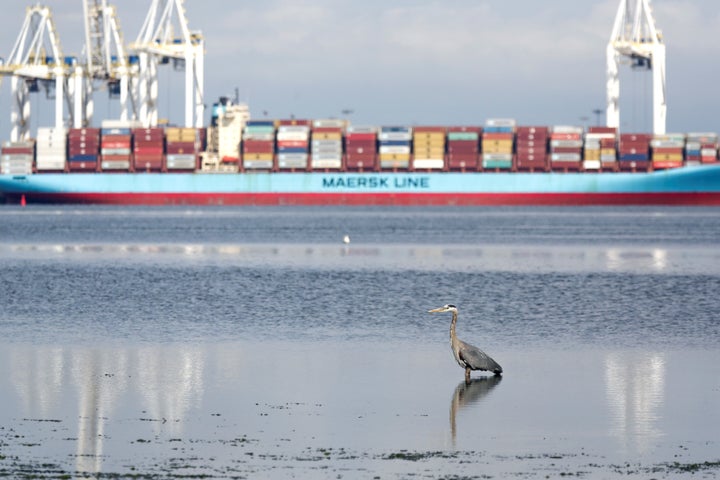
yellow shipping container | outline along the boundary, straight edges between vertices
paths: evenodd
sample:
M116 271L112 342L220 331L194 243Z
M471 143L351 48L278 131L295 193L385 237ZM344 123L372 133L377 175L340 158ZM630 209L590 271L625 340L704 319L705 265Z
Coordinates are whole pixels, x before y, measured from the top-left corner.
M602 148L600 151L602 156L607 156L616 155L617 151L613 148Z
M652 156L653 161L683 161L683 153L664 153L660 154L655 152Z
M442 158L445 152L444 148L422 148L418 149L416 148L414 153L416 157L423 156L426 158Z
M342 136L341 132L319 132L317 133L313 132L312 137L313 140L341 140Z
M584 160L600 160L600 150L598 149L586 149L584 152Z
M482 148L483 152L488 153L512 153L513 147L513 140L482 140Z
M246 153L244 154L243 155L243 159L246 160L273 160L273 154L271 153Z
M379 154L379 157L380 161L409 161L410 157L410 154L400 154L382 153L384 154Z

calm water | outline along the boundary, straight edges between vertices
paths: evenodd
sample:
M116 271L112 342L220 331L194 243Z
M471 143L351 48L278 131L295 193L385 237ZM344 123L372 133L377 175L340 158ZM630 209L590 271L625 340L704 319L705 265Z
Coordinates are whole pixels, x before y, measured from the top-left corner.
M131 475L273 478L541 478L572 474L588 478L720 476L720 245L720 210L700 208L450 209L0 207L0 475L72 476ZM506 369L503 379L479 376L467 386L448 346L449 316L425 313L448 302L460 307L459 335L490 353Z

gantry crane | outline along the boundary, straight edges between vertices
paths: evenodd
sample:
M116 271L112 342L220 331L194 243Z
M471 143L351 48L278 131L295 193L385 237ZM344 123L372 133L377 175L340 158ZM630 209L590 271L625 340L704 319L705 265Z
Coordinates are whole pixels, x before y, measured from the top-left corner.
M137 65L127 54L115 7L104 0L83 0L86 39L85 44L84 74L86 78L82 103L76 98L76 111L81 108L85 124L90 124L94 113L93 93L98 90L107 89L110 95L119 97L120 107L120 120L125 121L132 119L137 119L137 108L131 92L133 79L138 75Z
M55 97L55 126L59 128L64 127L64 114L63 101L68 101L66 83L68 71L73 62L71 58L66 59L63 55L51 10L46 6L36 5L27 8L24 23L12 51L6 61L0 65L0 76L11 76L12 105L11 118L11 141L26 140L29 136L31 107L30 102L30 93L39 91L40 86L44 87L49 97L53 88Z
M185 127L201 127L203 123L204 107L204 40L200 32L189 31L183 0L152 0L146 19L135 43L130 46L139 54L140 74L138 84L139 118L147 126L155 126L158 122L157 100L158 96L158 65L172 62L177 67L185 67Z
M658 134L665 134L667 109L666 100L666 51L661 32L656 28L649 0L621 0L615 19L611 37L607 47L607 99L606 122L608 127L618 128L620 124L619 102L620 92L619 67L623 56L629 60L632 68L644 68L652 70L653 86L653 133Z

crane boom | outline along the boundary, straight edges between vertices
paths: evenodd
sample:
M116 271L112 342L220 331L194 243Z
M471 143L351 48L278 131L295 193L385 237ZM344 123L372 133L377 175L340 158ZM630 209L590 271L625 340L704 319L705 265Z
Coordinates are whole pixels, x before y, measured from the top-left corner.
M620 111L619 106L620 90L619 67L623 57L629 59L632 66L651 69L653 81L653 133L664 134L666 130L667 105L666 100L666 51L661 32L657 29L651 8L650 0L621 0L616 15L611 36L606 50L607 68L607 99L606 122L609 127L620 128Z

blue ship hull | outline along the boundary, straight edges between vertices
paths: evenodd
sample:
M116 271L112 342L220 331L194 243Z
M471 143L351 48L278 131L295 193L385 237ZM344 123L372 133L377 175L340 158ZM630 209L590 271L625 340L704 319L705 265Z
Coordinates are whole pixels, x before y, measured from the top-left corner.
M720 205L720 163L641 173L446 173L239 173L47 173L28 175L0 175L0 194L9 202L92 203L103 204L178 204L275 205L290 204L307 205L324 204L383 205L502 205L643 204L675 204Z

